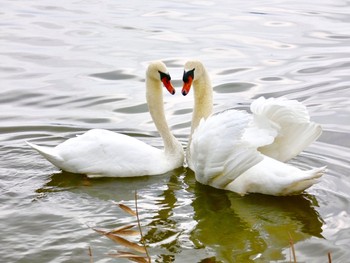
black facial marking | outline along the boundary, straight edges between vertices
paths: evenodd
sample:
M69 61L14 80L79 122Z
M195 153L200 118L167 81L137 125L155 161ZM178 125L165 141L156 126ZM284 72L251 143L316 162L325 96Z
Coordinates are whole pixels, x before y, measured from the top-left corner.
M171 80L171 76L169 74L159 71L158 71L160 74L160 79L163 80L161 79L165 78L170 81Z
M186 72L187 71L184 71L183 78L183 82L186 82L184 83L188 82L188 78L191 77L193 80L194 76L194 72L195 68L193 68L193 69Z

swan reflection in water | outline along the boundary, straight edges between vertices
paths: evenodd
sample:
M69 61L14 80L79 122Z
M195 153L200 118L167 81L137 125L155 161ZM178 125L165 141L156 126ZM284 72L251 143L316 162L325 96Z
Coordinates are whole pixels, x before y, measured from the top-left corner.
M195 196L192 205L194 209L194 219L198 222L191 234L191 239L197 248L205 248L214 255L216 259L225 262L248 262L259 259L265 261L285 260L284 251L290 247L289 241L291 237L294 243L296 243L314 237L322 238L321 234L323 222L315 208L318 206L317 201L312 195L305 194L285 197L276 197L267 195L253 194L242 197L234 193L217 189L197 183L194 188Z
M306 194L284 197L278 197L256 194L250 194L242 197L232 192L217 189L197 183L191 170L177 169L160 176L155 176L132 178L120 178L90 179L82 175L70 174L65 172L51 176L51 180L36 192L69 191L75 188L87 193L92 197L107 200L115 200L116 196L133 206L134 196L134 190L138 191L139 211L145 239L150 248L151 254L160 262L174 262L178 254L189 252L197 256L196 262L258 262L255 260L270 261L286 260L286 251L290 246L289 241L291 237L294 244L315 237L322 238L322 220L315 208L318 204L314 196ZM118 215L113 208L116 219L115 224L123 213ZM96 222L99 226L104 227L103 222ZM111 214L110 210L104 212Z
M284 197L279 197L256 194L252 194L242 197L234 193L209 187L196 182L193 173L188 170L184 175L173 173L170 177L165 190L158 196L157 209L150 224L145 227L150 230L144 235L148 243L155 247L159 246L168 251L157 257L165 262L173 262L176 253L183 253L184 248L191 248L192 253L201 257L197 262L240 262L248 262L258 259L265 261L285 260L285 251L290 247L290 237L295 244L313 237L323 238L321 234L323 222L315 208L318 204L314 196L306 194ZM192 199L188 203L193 210L182 206L188 198ZM200 253L193 252L193 249L199 249ZM184 219L186 211L188 220ZM180 216L182 220L175 220Z

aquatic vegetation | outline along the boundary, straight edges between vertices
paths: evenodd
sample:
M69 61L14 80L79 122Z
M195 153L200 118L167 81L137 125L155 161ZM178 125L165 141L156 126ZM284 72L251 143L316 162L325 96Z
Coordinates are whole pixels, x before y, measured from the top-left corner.
M121 246L129 250L127 251L119 251L116 253L110 253L109 256L116 258L124 258L133 261L141 263L151 263L151 258L148 251L142 232L141 225L138 212L137 199L137 192L135 192L135 210L121 203L117 204L123 211L136 218L137 224L130 224L124 225L114 229L107 231L95 228L93 230L105 236ZM140 242L132 242L123 237L132 236L140 235ZM91 262L92 258L91 248L89 248L90 260ZM137 227L137 230L134 228Z

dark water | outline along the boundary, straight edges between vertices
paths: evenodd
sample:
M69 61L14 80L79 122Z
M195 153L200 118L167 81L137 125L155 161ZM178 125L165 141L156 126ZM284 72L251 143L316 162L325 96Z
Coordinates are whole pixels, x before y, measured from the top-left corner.
M290 262L290 236L295 244L298 262L327 262L327 253L331 252L333 262L349 262L350 252L350 163L350 15L349 1L334 0L316 1L155 1L73 1L3 1L0 13L0 80L0 223L0 262L89 262L88 247L92 248L94 262L127 262L109 257L108 253L122 249L106 238L94 232L90 227L114 228L135 220L119 209L112 200L134 207L134 190L138 192L139 211L144 233L154 262ZM159 176L124 179L88 179L83 176L61 172L28 147L25 139L43 145L53 146L92 128L102 128L124 133L156 146L163 145L148 114L144 92L144 76L146 67L151 60L162 59L167 65L178 91L174 97L164 92L165 106L169 123L175 135L186 147L193 101L191 96L183 97L179 93L184 62L191 58L201 59L210 73L214 87L215 110L231 107L247 109L252 100L260 96L284 96L302 101L308 108L313 120L323 125L323 136L290 163L304 168L327 165L328 169L321 182L299 196L281 198L258 195L241 196L197 184L191 171L180 169Z

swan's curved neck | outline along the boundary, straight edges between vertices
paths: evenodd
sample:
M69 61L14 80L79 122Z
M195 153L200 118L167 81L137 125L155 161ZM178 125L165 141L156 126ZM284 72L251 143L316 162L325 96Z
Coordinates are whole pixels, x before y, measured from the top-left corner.
M200 121L203 117L205 119L212 114L213 106L213 93L210 78L206 70L203 68L201 77L193 82L194 100L194 107L192 119L191 130L191 135L198 126Z
M175 151L179 151L179 147L180 143L177 140L172 134L167 124L164 111L163 100L163 90L161 84L161 82L147 77L146 82L146 97L149 110L154 123L158 131L164 142L164 150L166 154L174 153ZM182 145L181 148L182 151Z

